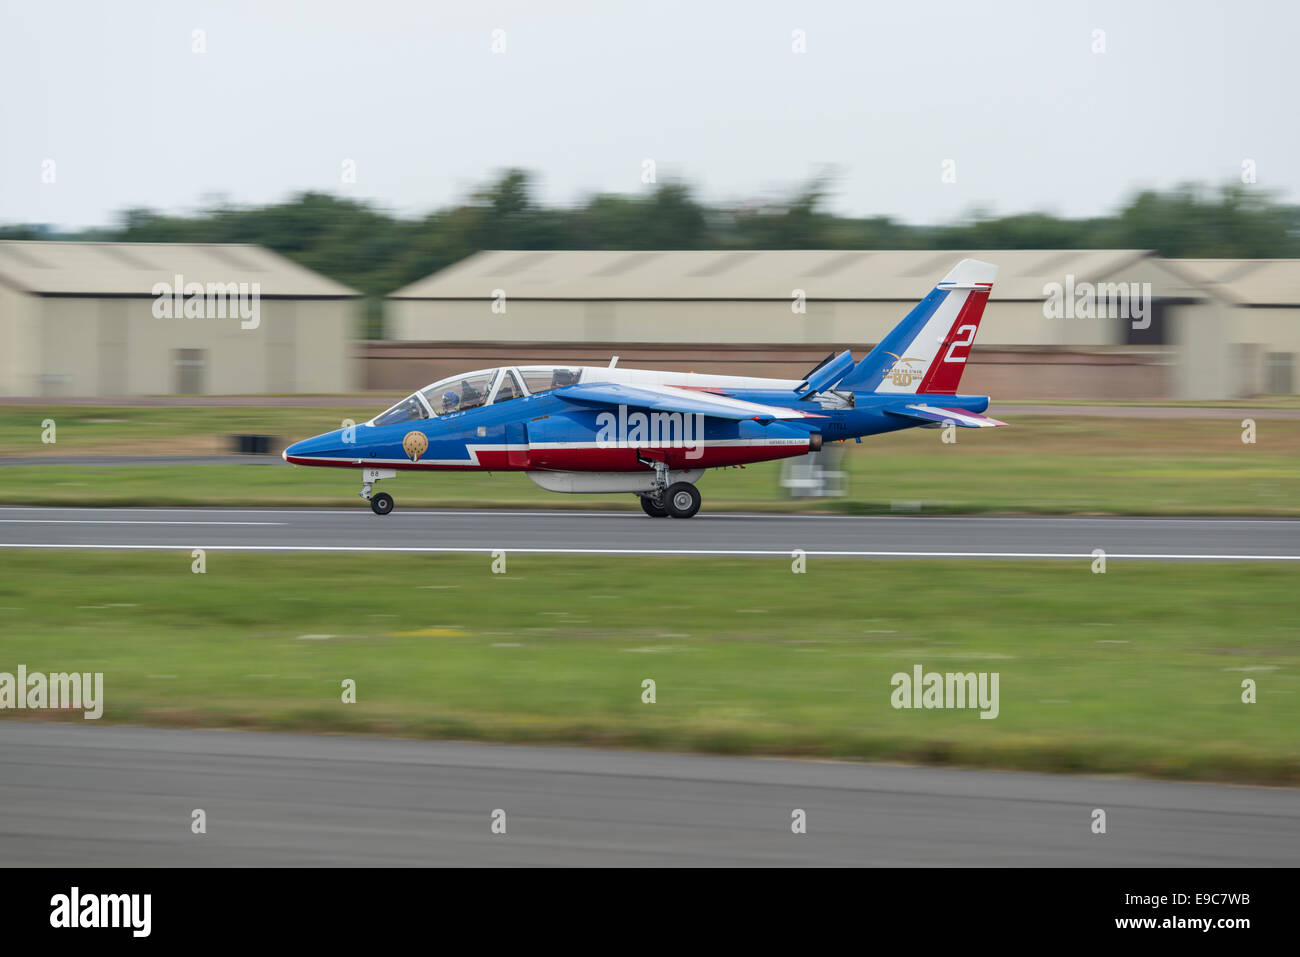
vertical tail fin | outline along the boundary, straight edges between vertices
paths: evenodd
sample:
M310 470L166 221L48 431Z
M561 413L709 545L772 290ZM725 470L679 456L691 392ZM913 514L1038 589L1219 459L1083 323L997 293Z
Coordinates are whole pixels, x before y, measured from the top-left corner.
M841 390L900 394L955 393L997 273L996 265L965 258L838 384Z

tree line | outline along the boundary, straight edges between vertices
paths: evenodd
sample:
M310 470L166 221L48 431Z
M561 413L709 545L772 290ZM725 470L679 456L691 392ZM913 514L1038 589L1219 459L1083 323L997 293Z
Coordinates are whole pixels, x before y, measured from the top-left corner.
M710 206L698 199L689 185L678 181L659 183L643 195L597 194L572 207L547 206L537 201L532 174L511 168L457 204L417 218L398 217L370 203L309 191L277 204L249 208L219 202L190 215L172 215L145 208L127 209L111 227L59 234L40 226L0 226L0 238L151 242L250 243L265 246L365 294L365 335L382 336L381 299L399 288L481 250L648 249L858 249L1141 248L1172 258L1300 258L1300 207L1282 204L1258 186L1230 185L1217 188L1189 185L1168 191L1138 191L1113 214L1072 220L1041 212L994 216L977 210L953 225L915 226L886 216L844 217L827 211L828 181L820 178L775 201Z

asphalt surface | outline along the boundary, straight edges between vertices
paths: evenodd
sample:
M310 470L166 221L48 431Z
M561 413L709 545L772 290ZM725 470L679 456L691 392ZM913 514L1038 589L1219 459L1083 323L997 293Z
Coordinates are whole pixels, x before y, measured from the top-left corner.
M1300 520L1151 518L957 517L861 517L701 513L691 520L651 519L638 513L525 510L403 510L379 518L359 499L355 506L335 509L260 509L0 508L0 549L49 548L192 548L283 551L538 552L596 554L790 555L796 547L811 556L1091 559L1094 549L1104 549L1108 558L1300 561Z
M1294 866L1300 862L1300 803L1292 790L854 764L336 737L4 722L0 724L0 859L6 866L513 865L1202 866ZM1107 834L1092 834L1093 809L1106 811ZM206 812L207 833L191 833L192 810ZM806 834L790 830L794 809L806 812ZM505 811L506 834L491 833L493 811Z

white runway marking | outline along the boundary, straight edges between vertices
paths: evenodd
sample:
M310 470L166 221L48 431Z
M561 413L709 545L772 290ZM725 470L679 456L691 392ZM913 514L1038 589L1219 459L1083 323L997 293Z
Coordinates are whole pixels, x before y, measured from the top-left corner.
M0 548L128 550L188 550L200 548L210 551L320 552L355 553L432 553L491 554L501 551L523 554L634 555L791 557L791 549L659 549L495 547L263 545L205 545L197 542L186 544L150 544L0 543ZM998 558L1093 560L1096 556L1091 553L908 551L804 550L809 557L902 558ZM1182 553L1107 553L1106 559L1238 561L1300 561L1300 555L1201 554Z
M30 518L32 519L0 519L0 523L11 524L74 524L97 525L158 525L181 526L199 525L208 526L283 526L290 523L284 522L225 521L176 521L154 520L107 520L91 519L79 520Z
M1067 515L951 515L936 513L847 515L819 513L752 512L702 512L694 518L696 522L739 519L846 522L914 522L920 520L940 522L1012 523L1072 522L1093 524L1111 522L1177 525L1195 524L1300 525L1300 518L1207 517L1101 515L1091 516ZM499 516L550 518L561 520L573 517L601 517L646 520L639 510L553 508L549 509L499 509L487 507L478 509L403 508L395 512L391 522L406 516L494 517ZM375 520L371 510L363 506L316 509L301 508L143 507L121 506L120 511L131 512L232 515L353 516ZM31 514L45 512L105 511L105 506L0 506L0 513ZM237 522L213 522L210 524L242 524Z

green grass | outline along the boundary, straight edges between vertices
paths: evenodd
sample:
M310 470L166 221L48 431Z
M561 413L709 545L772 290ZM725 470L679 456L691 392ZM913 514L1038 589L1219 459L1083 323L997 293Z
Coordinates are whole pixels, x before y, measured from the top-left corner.
M706 509L800 510L885 513L919 502L923 511L944 513L1018 512L1060 514L1300 515L1300 420L1258 420L1256 444L1242 444L1239 423L1233 420L1143 420L1028 416L1012 418L1010 429L957 430L955 444L943 444L941 430L911 430L844 444L851 494L844 499L790 501L781 495L778 463L709 472L700 483ZM149 505L357 505L358 469L291 468L274 459L272 464L253 466L155 466L139 467L23 466L0 470L0 498L10 504ZM521 474L405 473L379 486L394 495L400 506L499 506L637 508L632 496L559 495L542 491ZM294 438L338 424L338 410L296 410ZM127 453L166 453L172 446L141 440L116 450ZM63 430L57 448L62 455L77 453L76 431ZM187 411L231 413L230 408Z
M0 456L143 455L219 454L229 452L229 435L245 433L273 435L282 439L284 444L339 427L346 417L362 423L383 409L384 399L361 399L356 407L240 406L56 406L0 405ZM56 442L46 445L42 440L45 420L54 420Z
M1281 566L1112 563L1106 575L1091 575L1088 563L810 561L806 575L792 574L789 561L509 556L508 575L492 575L489 556L367 558L209 553L206 575L191 574L189 553L0 553L0 671L104 671L107 722L291 730L916 762L1064 772L1118 773L1300 785L1300 623L1295 614L1296 569ZM891 676L916 664L938 671L998 671L1001 716L986 721L970 710L895 710L890 706ZM1241 703L1241 680L1258 681L1258 704ZM357 703L341 703L341 682L356 680ZM657 703L640 701L646 677L657 683ZM51 716L4 710L0 721Z

